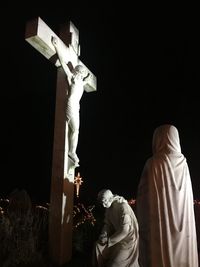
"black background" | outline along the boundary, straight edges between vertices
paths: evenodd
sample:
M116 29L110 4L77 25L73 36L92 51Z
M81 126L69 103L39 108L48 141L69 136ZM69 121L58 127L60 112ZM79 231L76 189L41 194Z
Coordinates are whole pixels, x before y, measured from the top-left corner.
M84 181L81 187L80 198L86 201L93 201L98 191L103 188L110 188L113 192L129 198L135 197L139 180L145 161L151 154L152 135L156 126L165 123L172 123L179 129L182 151L188 160L195 198L200 198L199 173L200 156L199 151L200 143L199 138L200 134L199 123L200 114L199 109L199 47L199 33L197 7L193 6L174 5L169 3L162 6L148 6L144 3L140 6L114 3L109 5L102 3L59 3L49 4L43 8L28 2L25 6L7 6L1 8L1 87L0 91L1 137L1 165L0 196L5 197L15 189L26 189L35 202L49 201L51 173L51 163L53 139L56 79L56 67L25 41L25 28L27 21L40 16L56 34L60 24L71 20L79 30L81 53L80 58L97 77L97 91L90 93L85 92L81 100L81 125L77 152L80 159L80 166L79 171Z

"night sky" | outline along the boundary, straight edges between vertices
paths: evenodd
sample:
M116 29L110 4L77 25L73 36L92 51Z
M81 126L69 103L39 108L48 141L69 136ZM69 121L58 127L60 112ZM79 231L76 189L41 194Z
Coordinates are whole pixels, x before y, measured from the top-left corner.
M81 6L68 5L60 7L33 8L23 7L24 11L17 12L14 7L1 8L1 88L0 92L1 108L1 165L0 197L6 197L15 189L25 189L35 202L48 202L50 195L51 166L53 139L56 79L56 67L45 58L28 43L24 40L26 22L39 16L57 34L60 25L71 20L79 30L81 53L80 59L97 76L97 91L90 93L85 92L81 100L81 125L77 153L80 159L80 165L78 169L84 181L81 187L80 196L85 201L92 201L100 189L109 188L115 193L122 195L129 199L136 196L137 188L144 163L151 154L152 135L155 128L161 124L168 123L174 124L178 128L180 136L182 151L186 157L189 165L195 198L200 198L200 167L200 129L199 125L200 111L199 97L200 79L199 71L200 53L199 30L194 6L175 9L174 6L145 6L135 7L114 5L110 6L103 6L103 2L90 4L83 2Z

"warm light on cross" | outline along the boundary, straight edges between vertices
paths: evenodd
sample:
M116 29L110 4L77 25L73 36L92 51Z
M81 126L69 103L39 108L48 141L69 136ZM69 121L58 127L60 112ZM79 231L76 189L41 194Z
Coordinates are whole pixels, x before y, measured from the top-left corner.
M75 175L74 183L76 186L76 196L79 197L79 194L80 186L83 182L82 177L81 178L79 171L76 177Z

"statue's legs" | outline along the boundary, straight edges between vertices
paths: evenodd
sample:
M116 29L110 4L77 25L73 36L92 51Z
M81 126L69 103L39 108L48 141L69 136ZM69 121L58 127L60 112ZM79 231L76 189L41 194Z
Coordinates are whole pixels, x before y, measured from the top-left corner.
M70 158L74 161L77 166L79 162L79 159L76 153L77 145L78 145L79 131L79 127L80 123L79 121L79 117L72 117L68 122L68 135L69 147L68 154Z

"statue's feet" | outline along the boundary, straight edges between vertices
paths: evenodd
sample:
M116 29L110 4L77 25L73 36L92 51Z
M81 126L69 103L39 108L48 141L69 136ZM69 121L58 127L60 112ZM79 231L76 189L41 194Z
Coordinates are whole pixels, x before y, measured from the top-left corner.
M75 153L70 153L69 151L68 155L70 159L74 164L75 167L79 167L79 159Z
M74 167L76 168L80 166L78 162L75 162Z

